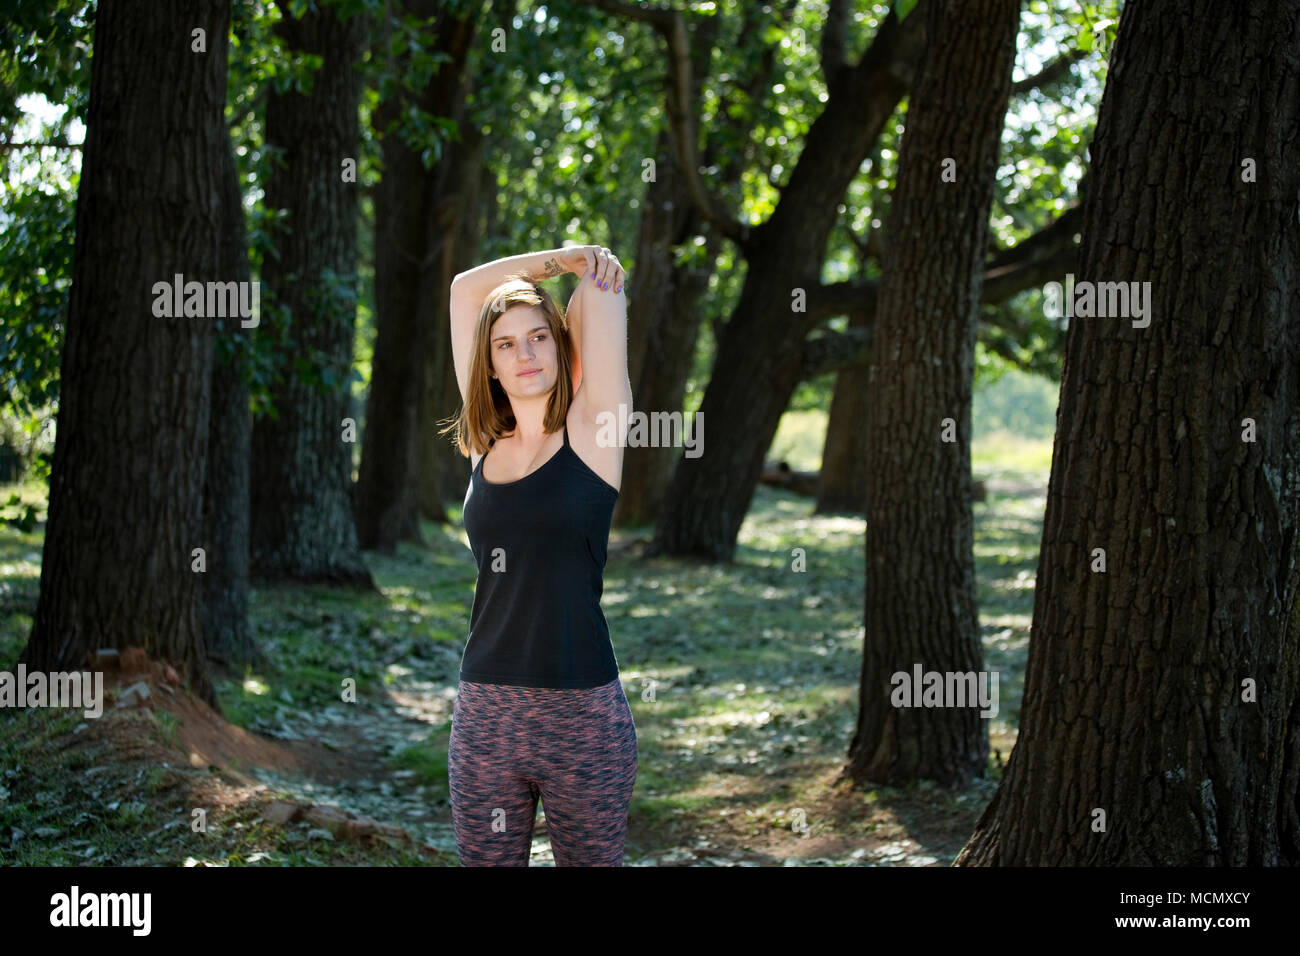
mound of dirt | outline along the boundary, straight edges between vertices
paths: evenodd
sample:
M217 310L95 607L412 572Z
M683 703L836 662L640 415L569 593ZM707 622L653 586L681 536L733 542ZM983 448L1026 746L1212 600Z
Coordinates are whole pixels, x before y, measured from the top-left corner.
M235 784L228 793L219 792L229 786L210 778L203 784L205 805L220 809L244 804L251 799L264 803L262 815L269 823L283 825L300 819L330 831L337 838L410 842L410 837L403 829L322 805L293 805L269 798L257 779L242 771L253 766L328 782L368 773L374 769L363 760L355 760L347 753L334 752L311 740L273 741L233 725L190 691L177 668L164 661L150 659L142 648L134 647L121 651L99 651L88 666L104 673L104 712L101 718L87 722L90 739L106 741L118 757L162 763L175 761L178 748L193 768L216 770ZM175 718L175 731L169 736L162 731L156 716L163 711Z
M319 746L312 747L308 741L281 742L260 737L230 723L187 689L179 671L167 662L149 659L143 648L131 647L121 652L100 650L90 667L104 673L104 716L94 722L109 740L127 750L136 750L142 742L139 725L133 718L121 719L124 711L134 710L164 711L176 718L175 745L184 752L191 767L217 767L243 779L239 767L257 766L311 775L316 763L338 758ZM175 759L163 746L158 748L160 758Z

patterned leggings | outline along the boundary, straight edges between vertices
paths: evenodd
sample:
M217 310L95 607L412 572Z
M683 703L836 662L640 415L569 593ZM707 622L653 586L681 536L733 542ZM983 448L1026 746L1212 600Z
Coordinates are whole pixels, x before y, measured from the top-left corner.
M622 866L629 805L637 772L637 738L633 718L619 678L593 689L554 689L460 681L454 707L448 762L452 815L459 859L462 866L528 866L538 798L542 801L556 866Z

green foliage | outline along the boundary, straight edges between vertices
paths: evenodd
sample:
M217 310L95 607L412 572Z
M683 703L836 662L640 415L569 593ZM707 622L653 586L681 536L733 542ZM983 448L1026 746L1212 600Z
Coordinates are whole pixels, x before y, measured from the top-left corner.
M1091 36L1091 21L1072 0L1031 0L1023 11L1015 80L1033 75L1058 57L1078 49L1090 54L1072 64L1066 74L1053 82L1012 95L1003 132L1003 155L997 173L991 223L993 242L1001 249L1020 243L1058 217L1077 196L1079 183L1086 171L1086 145L1092 136L1107 66L1102 52L1084 44L1083 36ZM1045 315L1040 289L1029 289L998 306L983 306L986 318L1000 312L1014 333L988 323L982 325L975 384L994 382L1005 369L1019 366L1041 374L1054 383L1059 382L1060 358L1065 332L1064 324ZM1091 11L1105 8L1118 17L1118 2L1090 6Z
M51 180L53 175L43 175L5 191L4 206L0 211L0 355L0 391L17 412L27 414L58 400L58 368L72 273L74 203ZM74 190L77 178L74 173L68 184Z
M1119 0L1107 0L1109 2L1085 3L1081 12L1076 14L1073 21L1079 27L1078 40L1079 48L1090 53L1095 51L1103 56L1109 56L1117 33L1119 13Z
M4 508L0 510L0 514L6 523L11 525L24 533L30 533L35 528L37 520L37 505L23 502L19 494L13 492L5 502ZM17 517L11 517L14 513Z
M497 185L489 191L481 259L572 242L598 242L616 249L636 286L636 243L647 185L642 176L667 123L664 101L668 62L664 41L651 26L567 0L536 6L459 1L448 6L477 18L469 62L468 119L487 136L485 162ZM326 390L348 385L359 399L368 381L373 325L373 187L382 175L380 138L395 135L417 148L430 168L465 130L413 103L447 58L437 50L436 26L379 0L294 0L286 4L235 4L231 31L227 115L244 195L252 276L258 278L284 224L282 211L265 208L263 190L276 158L264 139L264 107L270 90L310 90L321 57L289 50L278 23L326 3L344 17L364 17L369 42L357 66L364 77L358 174L361 214L358 276L325 278L314 308L356 316L356 364L340 370L297 341L287 316L265 295L263 327L248 335L217 336L218 359L239 365L257 414L274 414L270 395L291 375ZM770 217L803 152L807 132L828 101L819 53L823 11L814 4L757 5L737 0L680 8L697 43L701 110L696 125L705 183L740 220L758 224ZM1051 85L1015 95L1010 103L994 203L990 253L1026 239L1060 213L1078 188L1119 12L1119 1L1026 0L1015 79L1034 73L1061 53L1077 48L1092 51ZM7 401L26 414L57 402L59 356L70 287L79 151L6 152L6 185L0 210L0 377ZM83 0L57 0L47 12L28 5L0 27L0 124L11 141L19 128L19 96L38 93L65 110L45 128L22 133L25 139L64 140L84 116L88 98L88 54L94 5ZM886 125L845 196L826 251L822 281L880 277L880 262L863 256L861 243L874 230L887 229L907 101ZM995 308L1012 332L985 322L977 352L976 383L988 383L1017 365L1055 377L1064 329L1042 313L1039 293L1032 289ZM688 381L685 408L698 408L713 365L717 335L737 301L747 265L729 242L707 263L701 235L684 235L674 250L678 265L710 272L697 358ZM856 63L891 9L906 18L914 4L857 0L850 20L846 56ZM828 407L833 375L800 384L791 406L796 410ZM504 52L492 49L491 31L506 26ZM752 89L750 80L768 59L772 75ZM735 186L722 187L725 172L740 170Z
M606 575L606 611L638 733L641 752L630 855L659 854L684 845L673 830L691 831L690 846L716 832L723 809L751 821L759 832L788 826L789 808L808 805L843 759L857 716L863 564L861 516L810 516L808 500L763 486L741 532L736 565L709 567L612 551ZM295 586L254 590L250 616L269 666L238 679L216 680L223 711L236 723L263 733L294 731L375 769L347 779L348 797L389 789L370 806L410 807L411 787L430 787L429 817L378 812L375 818L415 830L428 822L445 831L446 689L453 687L473 595L474 573L454 511L451 530L425 523L426 545L366 557L382 593ZM168 768L81 749L87 736L71 734L81 715L29 708L0 718L0 826L0 833L15 825L29 835L17 844L0 843L6 863L177 865L193 857L238 865L321 865L344 861L389 865L412 862L388 848L306 840L304 831L257 823L258 800L210 815L207 834L191 833L183 786L220 787L220 777L180 760ZM978 478L995 472L1003 481L973 508L983 659L1001 674L1001 713L990 724L993 745L1007 755L1017 733L1047 475L1042 447L1011 455L1027 442L1000 437L1002 453L991 460L973 448ZM40 539L0 526L0 590L26 594L39 564ZM881 787L865 798L860 816L897 809L910 791ZM977 812L990 795L977 787L955 793L942 815ZM417 735L408 709L417 697L441 716ZM147 743L166 744L179 726L158 711ZM316 781L300 780L310 802L331 802L331 792ZM342 676L358 677L357 704L339 701ZM807 550L808 574L790 573L795 548ZM791 423L816 435L825 427L803 412ZM0 652L19 649L0 616ZM836 823L836 832L856 832L853 814ZM754 769L766 771L770 786L752 787ZM276 781L272 795L295 800ZM743 847L744 832L722 839ZM58 832L37 838L34 831L46 826Z
M66 140L72 119L84 117L89 97L89 57L95 5L91 0L47 0L47 2L8 4L0 22L0 129L9 135L21 119L23 111L17 100L24 96L40 96L52 103L68 107L68 111L54 130L56 138Z
M76 124L83 120L89 94L89 49L94 5L82 0L61 0L46 4L19 4L0 21L0 142L25 145L0 150L0 411L9 406L26 416L58 399L58 370L72 270L75 198L80 164ZM44 102L55 108L49 120L37 121L24 111L32 102Z

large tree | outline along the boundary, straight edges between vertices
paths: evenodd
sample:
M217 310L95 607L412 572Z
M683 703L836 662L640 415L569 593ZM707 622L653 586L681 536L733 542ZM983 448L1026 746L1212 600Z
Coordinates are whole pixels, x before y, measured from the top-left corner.
M925 36L925 2L900 21L894 10L882 17L873 39L855 61L850 57L850 4L845 0L831 0L818 44L825 87L824 106L802 138L802 148L783 184L768 180L780 197L768 218L757 225L735 219L728 211L733 204L718 195L715 176L706 177L697 146L697 118L683 92L669 96L668 103L677 166L685 191L711 235L728 239L745 265L740 293L727 322L715 324L716 356L700 412L709 423L708 434L726 436L725 446L694 458L679 456L670 485L661 496L673 505L659 510L655 535L646 554L664 553L729 561L775 431L797 385L813 370L840 368L864 361L863 335L874 320L874 281L856 280L823 285L820 279L827 243L841 216L843 197L911 84ZM693 86L688 19L681 11L610 0L586 1L626 17L651 21L665 36L671 88L684 92ZM989 289L999 302L1040 281L1047 258L1015 263ZM811 348L815 361L806 361L809 334L828 318L867 311L867 327L822 335ZM1026 90L1059 78L1075 57L1065 57L1024 82ZM633 276L633 298L639 285Z
M448 523L445 501L463 502L469 476L465 458L437 423L453 418L461 403L451 347L450 324L450 288L455 276L476 266L481 240L479 232L487 138L478 119L470 114L466 102L470 95L484 96L484 89L474 83L474 67L467 64L463 83L453 90L449 110L459 132L458 139L443 146L443 155L434 172L435 208L447 210L446 240L436 244L431 289L421 322L430 322L426 337L424 378L419 415L418 512L431 522Z
M827 372L838 372L827 427L816 507L817 512L865 511L865 491L871 468L866 451L867 372L870 367L879 294L879 280L857 279L820 287L809 300L817 317L848 312L848 328L842 332L827 331L810 337L803 343L801 379L806 381ZM1024 241L994 254L984 265L979 293L984 310L979 325L985 347L1012 365L1034 374L1048 374L1054 348L1023 355L1012 341L1031 338L1024 317L1003 304L1014 295L1076 270L1077 251L1074 239L1082 215L1076 200L1057 218ZM869 247L877 245L874 236L865 243ZM1086 188L1086 178L1078 184L1081 192Z
M263 657L253 638L248 619L250 539L250 452L252 428L249 390L244 380L249 332L240 318L216 318L210 406L209 451L204 500L208 567L203 579L204 591L203 624L207 654L217 662L232 665L260 662ZM221 274L236 282L251 281L241 190L234 154L227 148L223 153L221 194L224 229L220 238Z
M293 17L290 4L283 1L275 32L294 57L315 58L320 64L299 88L269 91L266 110L266 146L273 158L265 195L265 206L279 216L270 230L275 252L264 259L262 278L268 306L258 332L272 341L281 361L282 380L270 391L275 413L257 418L252 437L252 569L260 580L324 581L374 587L359 550L352 511L351 446L345 439L344 420L350 417L349 388L355 317L357 182L347 180L345 162L358 159L360 81L357 63L365 34L365 19L358 15L343 18L336 4L321 4Z
M868 404L868 386L870 366L868 362L842 369L837 375L829 411L814 513L861 512L865 510L865 484L868 474L867 441L862 425L866 419ZM861 331L872 327L871 314L866 308L857 308L849 314L848 328Z
M858 727L850 748L848 774L857 780L899 784L923 777L952 785L983 775L989 740L978 706L896 707L891 676L901 672L911 680L915 663L925 672L979 672L981 656L975 584L970 486L970 411L985 244L1018 30L1020 0L955 0L929 10L929 43L908 110L887 234L866 400L866 457L871 472L866 491L866 567L865 630ZM915 704L922 688L912 687Z
M205 547L203 494L207 467L213 327L210 317L156 314L155 284L183 275L186 282L226 281L222 251L226 158L231 147L224 116L230 5L218 0L198 0L184 7L162 0L100 0L95 15L90 106L77 206L73 282L61 370L61 394L39 597L32 633L20 660L44 671L82 667L93 650L141 645L153 656L183 664L197 693L214 706L217 700L207 676L201 618L202 592L193 550Z
M375 190L375 243L376 333L364 439L355 500L356 527L363 548L392 552L401 540L419 542L421 429L436 429L436 421L420 421L429 362L441 367L441 341L432 339L433 357L428 354L445 281L442 275L444 245L456 233L458 169L465 170L463 149L426 164L434 149L428 138L436 120L457 115L466 82L465 67L476 28L471 12L434 0L405 0L397 7L406 18L434 25L433 53L396 36L391 21L384 20L383 55L393 59L388 73L404 78L399 88L387 90L372 118L381 140L384 173Z
M998 790L957 863L980 865L1268 865L1300 863L1300 630L1296 602L1300 573L1300 236L1297 225L1300 125L1300 0L1247 0L1226 6L1205 0L1153 0L1125 5L1092 149L1092 189L1086 198L1079 280L1140 284L1127 293L1143 292L1143 317L1129 318L1116 294L1105 316L1075 308L1069 327L1019 736Z
M771 27L787 28L797 4L788 0L776 11L760 4L743 4L735 44L740 63L720 88L709 136L700 150L698 117L703 111L703 91L712 69L731 72L714 66L723 16L633 5L620 0L587 0L591 5L616 16L648 23L663 41L665 119L654 148L655 177L646 185L630 279L640 292L630 295L628 307L628 357L636 409L648 415L679 412L694 364L698 334L709 307L709 286L724 234L701 210L702 191L682 169L699 150L699 166L717 171L709 178L713 195L737 194L740 181L753 164L756 138L750 135L773 77L778 43L764 41ZM622 527L654 523L681 450L654 443L627 448L614 523Z
M842 196L887 120L911 85L915 64L924 42L924 3L901 24L892 10L856 63L848 60L844 0L832 0L831 29L822 45L822 64L829 93L825 107L808 129L801 155L771 216L757 227L731 220L704 191L692 148L682 163L692 189L718 228L738 245L747 261L746 277L737 303L722 333L713 370L700 410L712 434L727 436L724 444L695 458L681 457L666 495L673 507L662 509L648 554L666 553L729 560L768 447L795 386L802 379L801 351L815 314L797 308L818 285L827 239L836 221Z

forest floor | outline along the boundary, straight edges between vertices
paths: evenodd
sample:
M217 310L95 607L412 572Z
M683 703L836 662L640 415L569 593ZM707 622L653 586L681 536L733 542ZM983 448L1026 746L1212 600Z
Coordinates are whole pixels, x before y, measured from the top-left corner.
M378 593L311 587L256 589L250 619L267 665L215 676L222 715L190 696L160 664L129 653L106 678L110 699L99 719L49 707L0 710L0 865L297 865L404 864L457 865L447 796L446 751L459 662L473 597L474 569L456 508L447 527L425 524L425 547L403 546L395 556L367 555ZM1017 728L1047 479L1044 467L996 471L976 463L976 476L988 480L989 497L974 505L978 593L986 669L999 671L1000 710L991 720L987 779L962 789L929 785L857 789L837 780L856 724L864 569L862 515L810 516L811 500L761 486L743 526L734 564L716 566L639 556L650 529L613 532L603 602L638 736L639 770L629 818L626 863L645 866L949 865L966 840L996 786ZM30 530L0 528L0 670L14 671L35 611L43 523ZM534 835L532 865L553 865L541 806ZM340 684L355 679L356 703L341 700ZM791 569L796 547L806 551L806 571Z

